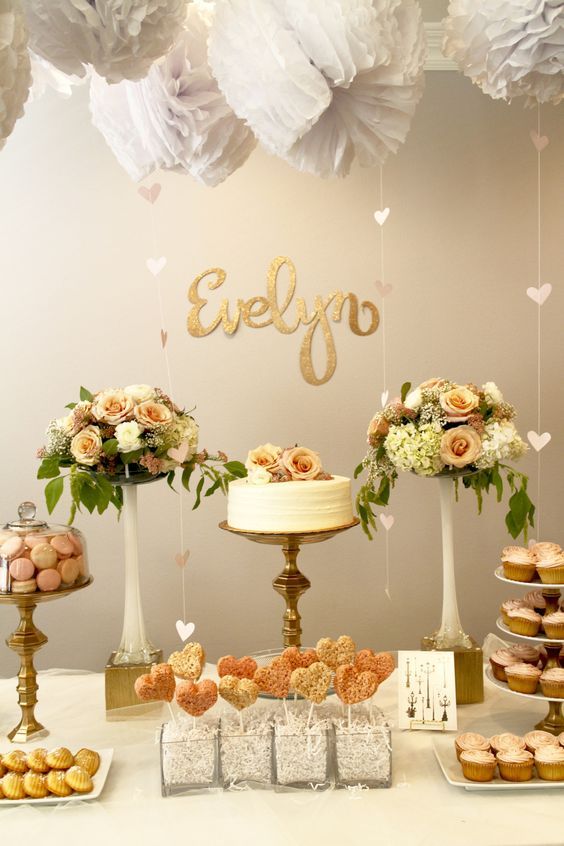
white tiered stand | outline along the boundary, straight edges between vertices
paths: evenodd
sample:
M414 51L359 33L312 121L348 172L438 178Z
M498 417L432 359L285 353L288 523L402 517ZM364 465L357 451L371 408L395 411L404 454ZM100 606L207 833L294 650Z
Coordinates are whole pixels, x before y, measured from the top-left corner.
M490 667L486 671L486 675L490 683L509 694L536 700L542 699L549 704L547 716L534 727L537 729L544 730L556 735L564 731L564 718L562 711L563 699L555 699L544 696L540 690L534 694L524 694L510 689L507 684L494 678ZM559 655L564 643L564 639L551 639L541 634L534 636L525 636L511 632L500 616L497 621L496 625L505 635L523 641L545 647L548 657L546 668L560 667ZM560 592L564 585L557 585L545 584L538 581L528 583L507 579L504 575L502 565L495 570L495 575L499 580L515 586L530 589L540 589L547 604L546 614L559 609Z

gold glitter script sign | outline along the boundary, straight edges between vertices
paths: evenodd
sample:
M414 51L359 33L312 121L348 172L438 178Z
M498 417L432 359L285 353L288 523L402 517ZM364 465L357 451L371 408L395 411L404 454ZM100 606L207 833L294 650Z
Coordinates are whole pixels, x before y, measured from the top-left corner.
M316 295L310 312L303 298L298 296L295 301L295 314L293 322L287 321L285 315L291 304L296 290L296 268L288 257L276 257L268 268L266 296L256 296L246 300L238 299L231 317L228 299L222 299L212 321L204 325L200 315L209 302L201 293L201 288L206 281L208 291L215 291L223 285L228 274L222 268L210 268L198 275L191 284L188 293L188 298L193 307L189 313L187 322L188 332L195 337L209 336L220 324L227 335L234 334L242 321L248 328L259 329L273 325L282 334L293 334L301 325L308 327L302 342L300 352L300 366L303 377L309 384L320 385L328 382L335 372L337 359L335 345L329 321L340 322L345 301L349 302L349 327L355 335L366 336L373 334L379 326L379 313L375 304L369 301L358 302L356 295L336 290L325 296ZM319 378L315 373L312 360L312 344L318 327L323 335L326 355L325 371ZM287 269L288 280L283 298L279 289L280 275L283 268ZM361 329L358 320L360 312L369 314L370 322L366 329ZM329 306L333 307L328 315Z

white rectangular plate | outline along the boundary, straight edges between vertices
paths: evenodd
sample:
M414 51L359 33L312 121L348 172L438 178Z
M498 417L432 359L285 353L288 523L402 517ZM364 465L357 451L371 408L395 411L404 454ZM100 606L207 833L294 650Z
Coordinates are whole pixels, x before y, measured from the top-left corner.
M564 788L564 781L552 781L542 780L535 776L527 782L511 782L505 781L497 774L491 782L473 782L464 778L460 764L457 759L454 744L454 735L447 737L436 738L434 744L435 755L443 773L446 779L451 785L464 788L470 791L523 790Z
M30 804L35 806L52 805L62 803L73 803L93 800L98 799L103 789L108 773L112 759L114 748L96 750L100 756L100 766L97 772L93 777L94 788L90 793L84 794L74 793L67 797L58 797L53 795L40 799L28 798L21 800L3 800L6 807L18 804ZM26 752L32 750L26 748Z

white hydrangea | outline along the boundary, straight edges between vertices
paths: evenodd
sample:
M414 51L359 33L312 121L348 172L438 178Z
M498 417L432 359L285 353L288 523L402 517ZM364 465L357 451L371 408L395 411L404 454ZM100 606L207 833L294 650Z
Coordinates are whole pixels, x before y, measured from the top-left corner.
M476 466L482 470L491 467L498 461L519 459L526 451L527 446L519 435L513 423L509 421L491 421L486 424L484 433L482 437L482 453L476 461Z
M199 427L195 420L187 414L178 415L169 429L167 429L166 442L169 448L179 447L183 443L188 443L189 447L189 451L185 459L188 460L194 455L198 447Z
M491 406L496 406L504 401L503 394L494 382L486 382L482 387L486 401Z
M439 425L430 423L418 427L412 422L402 425L392 425L386 438L385 445L387 454L391 462L398 470L411 471L423 476L433 476L440 472L445 466L440 457L440 449L442 430Z

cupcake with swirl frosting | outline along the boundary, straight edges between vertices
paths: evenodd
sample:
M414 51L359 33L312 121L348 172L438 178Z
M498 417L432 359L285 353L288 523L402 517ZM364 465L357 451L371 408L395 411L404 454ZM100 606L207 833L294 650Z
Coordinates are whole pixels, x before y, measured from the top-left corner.
M493 752L497 754L498 752L505 751L512 749L526 749L525 739L512 733L506 732L490 737L489 741Z
M510 749L498 753L496 758L501 778L507 781L516 782L523 782L531 779L533 774L534 759L532 754L526 750L520 749Z
M496 768L496 758L491 752L473 749L462 752L459 759L461 764L464 777L469 780L479 782L488 782L492 780L494 776Z
M543 618L532 609L528 608L523 608L507 612L509 621L508 626L511 632L526 636L533 636L537 635Z
M510 649L499 649L491 655L489 659L493 675L498 681L507 682L506 669L509 665L520 663L520 659L513 655Z
M538 542L531 547L530 551L537 561L543 560L545 557L561 553L563 550L559 544L552 542Z
M542 615L546 609L546 600L542 593L542 589L538 589L528 592L524 597L524 601L538 613Z
M557 781L564 780L564 750L561 746L545 745L537 749L534 755L535 764L538 776L542 779L552 781Z
M534 730L525 734L524 738L527 750L534 754L541 747L546 745L559 746L558 738L546 731L542 730Z
M557 585L564 584L564 553L551 553L536 562L536 568L542 584L555 584Z
M500 612L502 616L503 621L507 626L509 623L508 612L512 610L516 610L527 607L529 608L533 607L524 599L511 599L503 602L500 608Z
M535 559L527 548L515 546L507 546L502 551L501 560L505 577L508 579L521 582L530 582L533 578L535 574Z
M533 666L537 666L540 659L540 649L531 645L525 644L515 644L510 647L510 653L517 658L519 661L532 664Z
M553 639L559 639L564 638L564 611L558 611L547 614L545 614L542 620L542 626L548 638Z
M509 688L517 692L528 694L533 694L536 692L541 674L541 670L527 663L517 663L506 667L506 674Z
M564 699L564 668L551 668L543 670L540 680L542 692L545 697L556 699Z
M460 760L461 753L465 751L490 751L490 745L488 740L483 735L472 732L466 732L455 738L455 749L458 760Z

